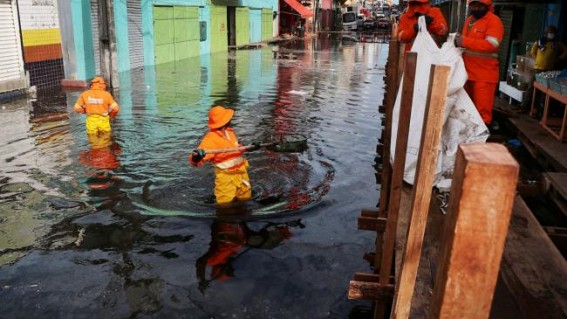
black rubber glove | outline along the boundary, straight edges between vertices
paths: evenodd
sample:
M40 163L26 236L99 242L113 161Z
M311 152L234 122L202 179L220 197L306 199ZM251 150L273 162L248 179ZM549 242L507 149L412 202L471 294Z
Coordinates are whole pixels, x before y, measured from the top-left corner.
M433 17L430 16L426 14L423 16L425 16L425 20L428 27L433 21Z
M261 146L259 142L254 142L249 145L252 145L248 148L246 149L249 151L255 151L259 149L260 149Z
M461 47L462 43L462 35L458 33L457 33L454 39L454 45L457 47Z
M204 158L206 154L204 150L202 149L192 150L192 160L194 163L198 163L199 162Z
M415 23L413 27L415 32L418 33L419 31L419 24L417 23Z

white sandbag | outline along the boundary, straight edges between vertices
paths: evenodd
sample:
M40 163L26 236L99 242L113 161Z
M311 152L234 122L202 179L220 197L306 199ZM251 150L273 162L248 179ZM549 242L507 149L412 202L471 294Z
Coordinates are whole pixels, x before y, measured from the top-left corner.
M463 87L467 79L467 73L461 56L462 50L454 46L454 40L455 34L450 34L447 40L440 49L427 31L424 17L420 17L418 21L420 28L411 50L417 53L417 60L412 109L404 175L404 180L410 184L414 183L424 118L431 64L451 66L447 99L445 107L445 119L441 139L441 143L435 175L434 186L444 190L449 190L451 183L458 144L478 143L485 142L489 135L488 130L470 98ZM393 111L391 150L391 162L394 158L399 118L401 91L401 86L398 91Z

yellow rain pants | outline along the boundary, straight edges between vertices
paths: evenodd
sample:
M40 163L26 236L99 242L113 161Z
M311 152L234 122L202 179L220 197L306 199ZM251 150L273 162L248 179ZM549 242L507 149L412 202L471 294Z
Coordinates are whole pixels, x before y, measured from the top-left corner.
M215 187L214 192L217 204L226 204L236 199L243 201L250 200L252 196L252 192L247 171L248 163L235 169L223 169L215 168Z
M86 129L88 134L105 133L111 132L110 119L110 118L111 117L97 114L92 114L87 116L86 121Z

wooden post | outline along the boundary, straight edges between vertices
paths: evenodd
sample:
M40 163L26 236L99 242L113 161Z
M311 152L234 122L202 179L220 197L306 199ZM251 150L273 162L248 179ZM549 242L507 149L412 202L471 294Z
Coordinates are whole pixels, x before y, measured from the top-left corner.
M419 153L410 214L411 215L407 239L403 252L401 272L396 286L397 290L395 294L392 318L408 318L410 310L420 256L431 197L433 181L438 154L444 117L444 111L447 94L450 67L446 66L432 65L430 75L427 102Z
M496 284L513 205L519 170L519 165L503 145L497 144L472 144L459 146L453 178L449 207L449 222L447 226L440 261L440 265L435 283L431 313L431 318L489 318L494 291Z
M389 188L392 171L390 163L390 146L393 108L398 88L398 81L397 81L399 66L398 68L399 42L396 40L390 42L389 55L388 63L391 64L388 74L388 84L385 119L386 121L382 134L384 143L382 156L383 162L383 166L381 178L381 188L380 192L378 216L385 217L388 206L389 192ZM375 248L374 273L380 273L381 258L383 246L383 234L378 233L375 244Z
M399 117L394 159L393 163L389 194L387 218L387 222L384 237L384 243L380 269L381 284L386 284L391 273L394 252L395 236L400 206L403 178L405 168L407 147L414 90L417 58L417 53L413 52L409 52L406 57L402 88Z

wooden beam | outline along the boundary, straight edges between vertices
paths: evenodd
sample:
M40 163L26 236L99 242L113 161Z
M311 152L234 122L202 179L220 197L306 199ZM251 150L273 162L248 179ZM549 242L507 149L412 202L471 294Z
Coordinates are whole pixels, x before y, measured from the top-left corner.
M394 285L390 284L386 285L382 285L379 283L372 282L351 280L349 284L348 299L351 300L370 300L374 301L385 300L391 300L394 293Z
M392 168L392 177L390 183L390 188L388 204L387 223L384 238L384 246L380 269L382 284L386 284L391 273L394 253L394 248L397 224L399 213L406 159L406 155L410 128L410 121L412 109L415 80L417 57L417 53L413 52L408 52L406 56L403 80L400 107L398 119L405 119L398 121L398 128L396 135L395 155Z
M427 102L419 153L410 214L410 221L407 238L403 252L401 272L396 286L397 290L394 300L392 318L408 318L412 299L422 246L431 197L434 176L437 160L444 117L445 101L446 103L450 67L446 66L432 65L430 75Z
M381 233L383 233L386 227L387 219L382 217L366 217L362 216L358 218L358 229L361 230L373 231Z
M516 196L504 253L501 264L501 277L512 294L518 308L525 318L567 319L567 262L545 232L540 224L521 197Z
M459 146L453 178L448 214L449 220L444 237L442 251L430 309L432 318L452 318L483 319L489 317L512 210L519 171L519 164L502 144L471 144Z
M353 279L355 281L362 281L366 282L379 283L380 277L378 274L358 272L354 274ZM390 279L389 284L394 284L395 280L394 276L390 276Z

